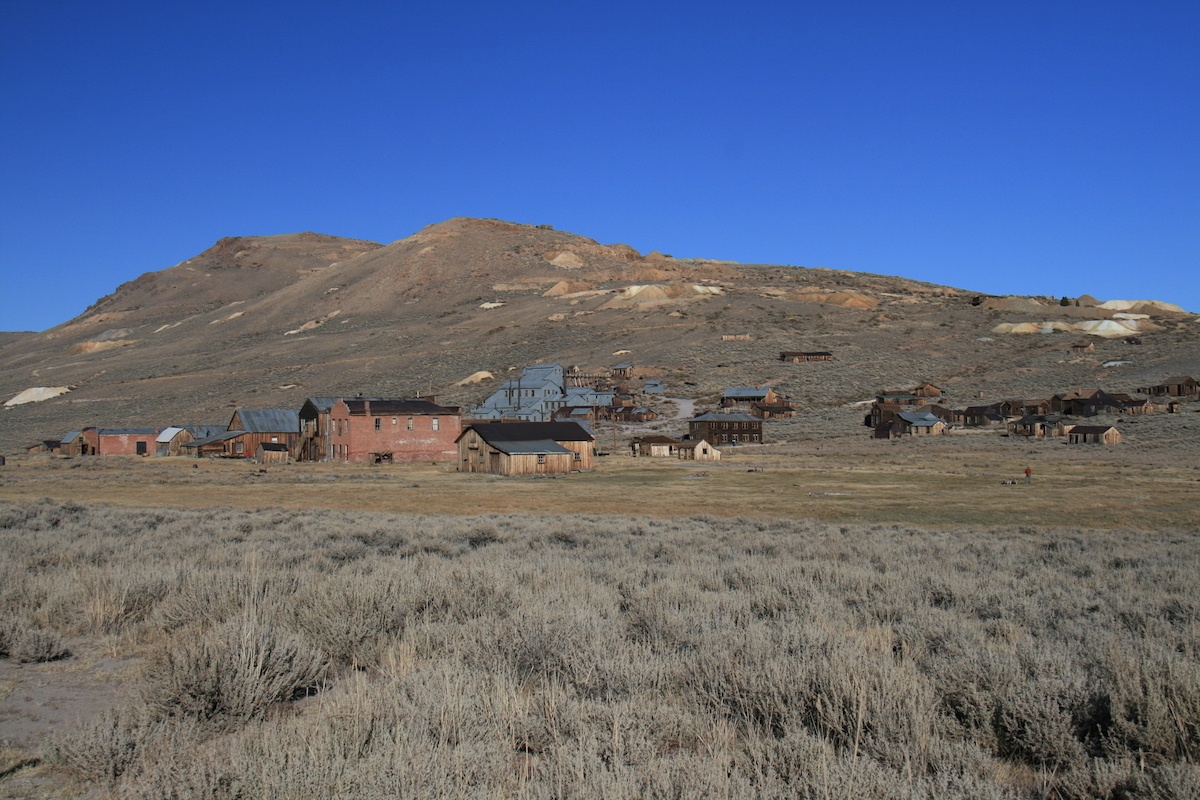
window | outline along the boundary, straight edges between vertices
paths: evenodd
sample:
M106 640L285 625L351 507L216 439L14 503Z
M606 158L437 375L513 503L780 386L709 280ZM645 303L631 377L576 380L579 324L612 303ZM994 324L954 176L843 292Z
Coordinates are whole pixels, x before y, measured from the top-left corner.
M234 448L234 452L238 454L244 453L244 444L240 441L235 443Z
M546 463L546 458L545 454L537 454L537 464L541 465Z
M394 417L393 417L391 421L391 425L396 426L398 423L398 418Z
M414 421L412 417L408 417L407 420L407 430L412 431L414 427Z
M438 417L432 417L432 430L436 431L440 430L440 421Z
M278 437L276 436L271 436L270 439L271 443L278 443Z
M574 461L579 462L582 460L581 455L581 453L575 451L574 456Z
M382 420L381 418L374 418L374 427L375 431L381 431Z

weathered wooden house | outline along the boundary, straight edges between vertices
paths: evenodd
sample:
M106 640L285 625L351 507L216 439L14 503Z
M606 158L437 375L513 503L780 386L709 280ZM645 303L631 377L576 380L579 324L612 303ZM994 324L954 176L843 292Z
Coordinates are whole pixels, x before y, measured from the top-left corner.
M956 415L956 422L964 427L981 428L991 427L1002 425L1006 422L1006 418L1000 411L1000 403L984 405L969 406Z
M800 363L826 361L833 361L834 359L832 352L822 351L782 351L779 356L781 361L798 364Z
M226 427L219 425L185 425L183 426L171 426L166 428L157 435L155 442L155 455L161 457L187 455L186 445L192 442L226 432Z
M232 416L227 431L242 431L242 436L229 440L232 448L229 455L251 457L257 450L259 444L267 443L276 444L281 443L287 445L289 451L293 451L299 439L299 418L298 411L293 409L238 409Z
M510 423L478 422L467 425L458 438L458 470L464 472L478 472L512 476L571 472L592 469L594 461L595 445L593 436L579 424L571 421L553 422L524 422Z
M653 421L659 418L659 414L651 409L640 406L635 406L631 407L622 406L611 408L611 420L615 422L628 423L637 423Z
M1099 444L1110 445L1119 444L1122 440L1121 434L1115 426L1105 426L1075 425L1067 434L1069 444Z
M635 457L676 457L681 444L681 440L663 435L649 435L635 438L631 442L631 455Z
M295 455L297 461L333 461L333 454L331 442L331 422L330 413L333 406L341 398L335 397L309 397L305 401L298 413L300 429Z
M1093 416L1103 413L1119 413L1121 409L1121 403L1110 396L1101 389L1087 389L1057 394L1050 398L1051 412L1065 414L1072 416Z
M1127 415L1141 415L1153 413L1162 407L1148 398L1138 398L1126 393L1112 393L1109 395L1121 405L1120 413Z
M913 388L912 394L919 398L928 399L939 398L943 396L943 390L939 387L931 383L925 382Z
M455 443L462 430L462 413L460 407L439 405L424 399L342 398L330 405L324 425L319 418L322 413L316 403L305 405L299 413L304 420L298 453L320 454L324 460L363 463L431 462L456 460L458 448ZM310 428L319 437L315 442L308 437Z
M716 446L752 443L759 443L763 441L762 428L763 420L749 414L735 413L715 413L709 412L690 419L689 426L688 439L695 440L703 439Z
M738 387L730 387L726 389L720 403L722 408L742 407L748 410L752 404L762 404L770 406L781 405L792 405L787 399L779 395L769 386L742 386Z
M756 403L751 403L748 410L750 414L764 420L788 418L795 416L795 409L793 405L789 403L778 404Z
M878 394L875 401L878 405L900 405L905 406L920 405L925 402L925 399L909 391L886 391Z
M42 441L26 446L26 454L55 453L59 452L60 444L60 440L42 440Z
M719 461L721 457L721 450L712 445L709 441L702 439L697 440L685 437L677 450L678 457L682 460L707 461Z
M1032 399L1006 399L999 404L999 413L1006 418L1014 418L1032 415L1044 415L1052 412L1051 400L1034 398Z
M1063 425L1065 421L1063 417L1043 414L1029 414L1009 422L1007 428L1010 436L1023 436L1033 438L1043 438L1061 436L1065 433Z
M1148 395L1152 397L1195 397L1200 396L1200 383L1194 378L1190 376L1173 376L1156 385L1137 389L1138 393Z
M62 455L70 456L87 455L95 455L91 444L81 430L74 430L65 434L58 444L56 452Z
M876 428L874 434L875 438L881 438L892 439L910 436L914 437L940 435L944 434L947 427L946 423L931 413L914 411L903 411L896 414L890 422Z

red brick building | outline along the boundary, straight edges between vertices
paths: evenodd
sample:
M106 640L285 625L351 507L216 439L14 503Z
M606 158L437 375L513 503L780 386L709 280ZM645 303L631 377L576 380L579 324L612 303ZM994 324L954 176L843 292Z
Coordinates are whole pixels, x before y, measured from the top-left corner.
M87 446L79 451L83 454L102 455L152 455L155 451L156 439L161 430L154 428L128 428L122 429L89 427L82 430L81 435Z
M439 405L422 399L354 399L338 399L329 410L328 442L325 447L318 446L316 451L328 453L328 460L347 462L390 463L405 461L455 461L458 457L457 439L462 431L461 407Z

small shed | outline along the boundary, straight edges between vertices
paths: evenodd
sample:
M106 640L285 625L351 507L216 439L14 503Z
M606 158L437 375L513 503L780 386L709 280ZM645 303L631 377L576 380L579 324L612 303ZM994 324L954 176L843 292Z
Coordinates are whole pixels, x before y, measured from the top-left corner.
M1099 444L1110 445L1122 443L1122 436L1115 426L1099 426L1077 425L1070 429L1067 435L1069 444Z
M255 454L255 462L259 464L285 464L289 463L290 457L287 445L282 443L263 442L258 445Z
M717 461L721 459L721 451L704 439L697 440L683 440L677 451L679 458L683 460L708 461Z
M799 364L800 363L823 361L834 361L833 353L825 351L784 351L780 353L780 361Z

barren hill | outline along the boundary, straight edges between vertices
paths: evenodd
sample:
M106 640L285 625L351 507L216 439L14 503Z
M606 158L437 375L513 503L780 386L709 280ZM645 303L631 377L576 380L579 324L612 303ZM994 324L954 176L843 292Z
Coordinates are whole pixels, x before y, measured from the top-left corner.
M0 452L80 426L226 422L235 406L298 406L306 396L359 392L384 395L431 391L447 402L476 403L513 367L542 360L596 367L626 361L660 369L671 393L705 398L726 385L770 382L817 408L831 408L869 396L880 389L931 380L949 389L960 403L974 396L1010 396L1101 384L1123 392L1178 372L1200 373L1200 324L1165 304L1063 307L1047 298L981 301L971 292L893 277L822 269L740 264L648 254L541 226L457 217L387 245L316 234L228 238L178 265L127 282L75 319L42 333L0 335L0 402L33 387L68 387L70 391L43 401L6 408L0 415ZM1047 335L996 332L1007 326L1038 331L1092 324L1141 327L1140 346L1075 329ZM819 365L784 365L777 359L780 350L829 350L837 361ZM1071 356L1069 343L1081 338L1096 342L1096 352ZM481 370L497 377L459 388L456 383Z

